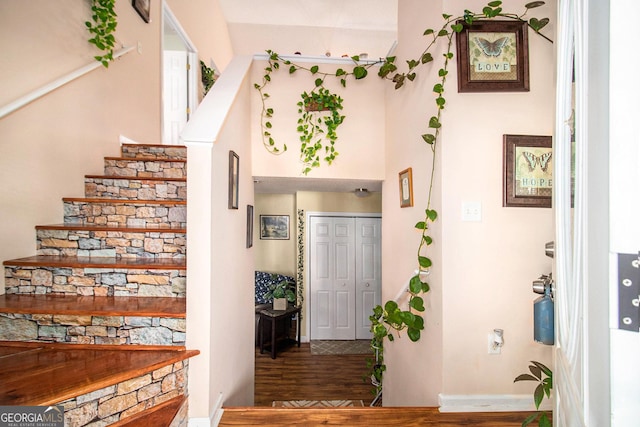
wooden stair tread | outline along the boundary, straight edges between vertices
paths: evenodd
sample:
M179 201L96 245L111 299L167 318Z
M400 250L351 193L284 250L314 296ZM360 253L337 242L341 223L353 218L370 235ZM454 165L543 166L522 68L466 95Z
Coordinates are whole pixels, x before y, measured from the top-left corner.
M320 425L339 426L386 426L390 425L456 427L464 426L487 427L520 427L522 422L531 412L454 413L441 413L438 408L430 407L351 407L329 408L284 408L250 407L245 408L235 407L231 408L225 407L218 427L239 426L260 426L264 427L279 426L316 426Z
M175 318L186 318L186 299L174 297L144 297L122 296L88 296L53 294L40 295L26 294L5 294L0 296L0 313L41 314L79 315L112 316L168 317Z
M178 396L174 398L132 416L128 417L110 425L110 427L147 427L151 426L158 427L169 427L178 412L186 400L186 396Z
M153 181L167 181L182 182L186 182L187 179L183 177L182 178L170 177L147 177L129 176L107 175L85 175L85 178L89 178L94 179L98 178L101 179L111 179L115 180L119 179L126 180L132 180Z
M170 205L186 205L186 201L182 200L158 200L124 199L102 198L84 198L67 197L63 198L63 202L82 202L86 203L119 204L137 204L142 205L147 204Z
M168 365L182 361L199 354L198 350L133 350L119 349L115 350L79 348L73 344L52 346L47 344L18 346L14 345L9 347L11 354L3 354L0 365L0 406L25 405L53 405L62 401L134 378Z
M186 259L182 258L175 259L171 258L123 258L101 257L82 257L50 255L38 255L34 256L4 261L2 265L9 266L42 266L57 267L80 268L108 268L112 269L119 268L123 269L186 270Z
M48 225L37 225L35 230L80 230L103 231L118 231L130 233L159 232L182 233L186 233L186 228L171 225L159 224L149 224L144 227L120 226L99 225L93 224L52 224Z

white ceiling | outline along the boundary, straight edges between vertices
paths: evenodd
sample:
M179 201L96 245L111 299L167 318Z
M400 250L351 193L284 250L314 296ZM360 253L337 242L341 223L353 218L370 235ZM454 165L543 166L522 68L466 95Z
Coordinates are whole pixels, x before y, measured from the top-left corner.
M324 56L329 52L332 57L351 56L366 53L370 59L386 56L397 39L397 0L220 0L222 10L229 27L234 53L242 55L251 55L265 52L268 48L282 55L290 55L298 52L306 56Z
M282 55L292 55L299 51L302 56L318 57L323 56L339 57L366 54L370 60L387 56L397 41L397 0L219 0L228 26L234 53L238 55L264 54L267 48ZM366 188L372 192L380 192L382 185L381 181L301 178L254 177L256 193L293 193L300 191L352 192L357 188Z

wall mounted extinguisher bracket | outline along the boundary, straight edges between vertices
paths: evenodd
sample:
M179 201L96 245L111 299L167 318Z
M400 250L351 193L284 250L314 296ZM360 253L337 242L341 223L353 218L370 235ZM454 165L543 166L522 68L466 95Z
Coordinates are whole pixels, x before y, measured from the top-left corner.
M554 320L553 281L551 272L547 275L543 275L539 278L533 281L532 287L534 293L543 295L534 301L534 340L545 345L554 345Z

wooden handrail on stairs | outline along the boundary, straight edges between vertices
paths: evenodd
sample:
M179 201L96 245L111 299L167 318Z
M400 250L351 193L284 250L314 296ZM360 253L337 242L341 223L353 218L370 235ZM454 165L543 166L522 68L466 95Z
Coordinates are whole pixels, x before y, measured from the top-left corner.
M79 68L55 80L40 87L0 108L0 119L10 114L49 93L80 77L102 66L100 62L94 61L91 63ZM114 59L118 58L134 50L134 46L130 46L128 47L124 47L113 54Z

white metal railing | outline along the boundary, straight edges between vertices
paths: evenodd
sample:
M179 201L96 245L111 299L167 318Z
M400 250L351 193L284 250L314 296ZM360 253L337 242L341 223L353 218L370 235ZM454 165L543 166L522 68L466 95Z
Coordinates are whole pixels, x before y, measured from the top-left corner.
M78 78L102 66L100 62L94 61L92 63L77 69L55 80L40 87L0 108L0 119L10 114L32 102L45 95ZM114 59L118 58L130 52L134 49L134 45L128 47L124 47L113 54Z

